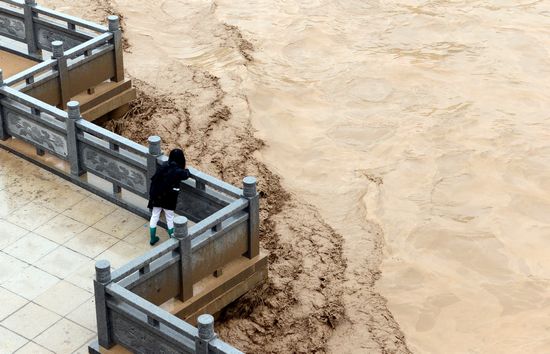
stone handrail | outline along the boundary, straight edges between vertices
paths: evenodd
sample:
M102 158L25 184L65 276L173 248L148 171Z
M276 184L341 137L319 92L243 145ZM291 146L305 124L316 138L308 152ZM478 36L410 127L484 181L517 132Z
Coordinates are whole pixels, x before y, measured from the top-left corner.
M216 213L189 228L187 226L187 218L179 218L175 221L176 225L176 237L181 234L181 238L185 238L188 243L188 249L189 257L193 257L192 253L197 251L227 234L232 229L241 224L246 224L251 220L255 219L254 213L256 202L258 196L256 192L255 194L238 199ZM145 271L153 262L172 251L178 250L180 246L172 239L120 268L113 273L113 281L117 282L138 271L141 274L149 273L149 270ZM258 253L254 250L249 250L249 244L253 244L252 248L259 247L258 232L255 224L253 229L246 228L242 242L246 244L246 249L238 254L250 254L249 258L255 257ZM212 272L219 268L219 265L211 267L207 267L206 273ZM244 179L250 181L253 177L248 177ZM248 238L253 238L249 243ZM230 251L231 247L226 247ZM182 251L177 251L181 255Z
M258 195L255 188L255 179L247 176L244 180L245 189L244 196L236 200L210 219L206 219L189 229L186 217L175 217L175 237L112 272L108 261L98 261L96 267L95 296L99 344L107 349L119 343L127 348L145 348L154 353L159 347L176 352L207 353L215 349L220 353L240 353L239 351L216 338L210 329L211 335L198 338L194 327L156 306L174 298L184 302L195 296L193 285L208 275L219 274L224 266L243 255L252 258L258 255L259 245L257 223L257 205ZM198 316L199 328L204 318L213 327L213 317ZM128 330L133 333L132 339L127 336ZM125 310L123 304L130 305Z
M248 206L254 203L255 195L251 201L244 198L237 200L223 209L212 219L207 218L190 228L187 227L187 219L179 220L179 225L176 221L176 237L182 233L181 237L183 241L179 243L172 239L153 249L120 268L115 270L112 277L114 282L118 282L133 274L138 278L142 275L154 276L151 266L154 262L173 251L175 251L170 259L165 259L166 263L172 263L176 261L181 261L181 254L189 254L194 264L183 267L183 277L196 280L205 274L210 274L221 268L224 264L233 259L235 255L247 254L250 259L258 254L249 248L257 248L259 243L257 231L248 229L248 223L255 218ZM227 244L223 252L234 256L224 260L223 254L216 254L215 242L222 242ZM195 260L192 258L199 258L201 249L209 246L213 246L207 253L217 255L211 259L203 259ZM239 227L245 230L234 235L229 232ZM156 269L157 274L164 269ZM222 239L227 236L230 239Z
M30 54L40 58L40 49L51 49L50 44L52 40L63 40L66 44L65 50L94 37L98 34L104 33L110 31L109 28L91 22L58 12L36 4L36 0L14 1L16 0L0 0L0 5L5 4L9 6L0 7L0 16L13 22L13 26L18 29L12 33L3 33L12 39L28 44Z
M221 181L191 167L189 170L193 179L199 183L196 188L204 190L204 186L207 186L224 193L232 197L238 198L242 196L242 190L232 185L225 182Z
M108 261L97 261L96 266L96 277L94 284L97 323L98 327L98 344L105 348L112 348L116 343L133 350L152 352L195 353L205 354L213 352L228 354L238 354L242 352L218 339L214 331L214 318L209 315L202 315L197 318L198 328L197 328L165 311L113 281L111 277L110 265Z
M40 115L40 113L45 113L51 116L60 121L65 122L68 116L67 112L64 111L54 106L49 105L35 98L22 93L14 89L2 84L2 71L0 68L0 88L2 95L22 105L27 107L33 111L36 115Z
M0 101L0 108L3 112L0 116L0 139L5 140L12 136L25 141L35 146L40 153L47 151L68 162L71 168L71 176L77 178L88 172L93 173L112 183L117 191L122 187L140 196L147 197L148 193L148 182L154 171L148 171L147 160L149 153L148 149L134 142L86 121L81 116L78 102L69 102L67 113L6 86L2 86L0 80L0 96L8 97ZM60 130L52 126L53 122L52 116L56 120L64 123L65 127Z
M189 233L192 240L193 240L205 232L209 230L219 231L223 228L222 223L233 216L240 212L244 209L247 208L249 203L247 199L242 198L235 201L234 202L193 226L189 229Z
M70 43L66 52L67 43L55 41L50 45L54 56L31 68L4 80L0 71L0 141L13 136L34 145L39 155L47 151L70 163L70 178L87 188L91 188L79 177L88 172L112 183L112 193L106 195L95 189L102 196L116 202L123 189L147 199L150 180L158 164L167 160L160 152L160 138L151 137L148 149L142 146L87 122L81 116L78 103L72 102L71 107L67 107L69 98L91 86L110 78L115 81L123 79L123 71L119 19L115 16L108 16L108 27L99 26L52 11L47 10L37 5L34 0L16 1L0 0L0 5L7 4L25 10L19 13L20 27L8 21L4 32L0 29L0 36L8 32L13 36L23 28L25 33L21 37L28 45L29 54L34 54L32 42L36 39L27 29L41 16L48 15L96 31L98 35L85 42L74 45ZM185 205L190 205L201 212L192 215L194 210L179 210L196 223L215 213L243 195L242 190L190 167L191 178L195 184L186 183L182 188L190 199ZM142 215L148 214L144 210L127 205L122 205ZM0 6L0 17L8 13L12 15L14 11ZM58 103L63 108L68 108L69 113L55 107ZM66 36L65 28L55 36ZM68 31L75 31L74 26L67 26ZM30 23L27 18L29 10L32 16Z
M13 6L22 8L24 5L24 1L16 0L2 0L2 2Z
M68 50L63 56L62 52L60 57L46 60L32 67L18 73L6 79L4 83L9 86L19 85L17 89L24 92L52 79L59 77L58 64L60 60L67 60L67 74L85 63L100 57L106 51L113 50L114 46L109 46L110 42L113 38L113 34L108 32ZM93 51L99 49L104 50L94 53Z
M107 80L119 82L124 80L124 70L122 56L122 37L118 16L108 16L108 27L101 26L47 9L36 4L34 0L27 0L23 3L0 0L0 5L5 4L17 7L11 8L0 6L0 35L27 44L28 55L43 62L6 80L4 84L14 87L47 103L65 108L70 98ZM53 55L51 59L43 59L42 49L51 51ZM92 31L87 33L79 30L76 26ZM64 21L65 25L60 25L59 20ZM69 79L73 85L68 85Z
M69 102L68 113L2 84L0 78L0 97L6 97L0 100L0 139L5 140L12 136L23 140L35 146L39 153L47 151L70 163L72 176L76 178L87 172L93 173L112 183L115 192L119 194L121 188L146 198L148 197L149 183L159 161L167 160L160 152L160 137L151 137L148 148L82 119L78 102ZM191 177L196 183L195 188L204 191L206 186L232 197L242 196L242 190L191 168ZM64 126L52 126L52 120L60 121Z
M155 327L159 324L163 324L190 339L194 339L198 333L197 329L186 322L172 316L167 312L160 309L151 303L134 294L116 283L109 283L106 287L106 293L112 296L114 300L117 300L123 303L128 304L134 308L140 310L147 315L147 322L156 322ZM117 305L110 305L114 307Z
M228 220L233 217L238 213L242 213L249 205L249 200L242 198L235 201L221 210L210 218L207 218L188 229L188 234L184 237L189 237L191 241L191 250L194 251L206 246L214 241L225 233L229 227L234 227L234 224L228 224ZM117 282L136 272L142 274L149 273L149 267L153 262L172 251L178 250L179 246L175 239L171 239L130 262L114 271L112 277L113 282ZM247 221L251 217L247 213L235 219L236 223L242 223ZM211 267L209 271L214 272L218 267ZM185 226L179 223L178 228L187 227L185 222Z
M57 59L50 59L42 62L32 67L18 73L8 78L4 81L5 85L10 86L14 86L23 81L28 85L34 83L37 77L50 76L57 77L57 75L53 69L57 63Z
M35 5L32 10L37 14L44 15L54 19L60 20L66 23L67 25L66 27L75 31L75 27L80 27L99 33L103 33L109 31L107 27L99 25L95 23L88 21L53 10L39 5Z
M110 15L108 29L39 7L34 0L19 1L0 0L0 2L23 9L22 14L0 6L0 20L8 18L8 27L0 27L0 35L26 42L29 54L41 58L41 49L51 49L54 57L5 80L0 67L0 140L4 141L14 138L34 146L38 156L47 152L68 163L69 171L34 161L45 168L100 196L144 217L151 215L141 207L126 201L122 196L123 190L148 199L150 182L159 165L168 160L161 150L161 139L157 136L151 136L146 147L88 122L82 118L79 102L67 102L68 98L93 84L89 82L78 88L82 72L89 70L97 83L109 79L116 81L123 80L121 37L118 18ZM180 195L186 207L176 211L197 223L189 228L185 217L175 218L175 237L117 270L111 275L109 264L98 263L95 283L96 311L100 344L108 347L118 342L129 348L141 344L122 339L130 326L147 336L157 339L176 352L206 353L241 353L215 337L211 317L199 316L199 330L154 306L175 297L185 302L193 297L193 285L208 276L220 276L224 266L240 258L256 259L259 254L259 196L256 190L256 180L252 177L245 177L242 190L190 167L191 179L182 183ZM46 44L38 38L47 26L55 26L53 34L65 40ZM90 174L112 183L112 190L108 192L99 188L87 178ZM67 28L37 17L39 14L67 22ZM40 91L58 91L58 99L46 100ZM78 31L76 26L99 32L93 37ZM101 71L96 63L112 63L107 71ZM183 338L180 342L174 339L178 335ZM51 101L65 109L58 109Z
M135 272L139 272L139 274L145 274L150 272L150 264L167 254L178 249L179 245L176 239L170 239L155 248L140 256L134 259L128 263L113 271L112 276L112 281L117 283ZM179 252L176 259L179 260Z
M160 150L160 137L150 137L148 148L82 119L77 102L70 102L66 112L3 84L0 77L0 140L5 140L11 137L15 137L35 146L39 155L46 151L70 163L70 178L78 178L86 173L92 173L112 183L114 197L123 189L148 199L149 184L158 164L167 160ZM220 209L235 199L243 196L242 190L190 167L191 178L196 184L190 188L202 193L201 197L216 199L214 191L225 194L227 199L220 199ZM199 217L193 220L203 220ZM81 184L86 182L80 179ZM210 217L209 222L214 220Z
M184 302L195 296L193 285L209 274L214 274L227 263L244 253L250 253L242 245L248 245L249 220L248 216L226 224L215 233L209 234L200 246L188 227L186 217L175 217L175 239L170 239L154 249L112 272L108 261L98 261L96 265L96 280L94 284L99 344L107 349L119 343L127 348L145 348L154 353L156 348L167 348L175 352L206 353L211 345L222 353L240 353L234 348L216 339L213 335L197 340L197 333L194 327L156 306L174 298ZM230 210L235 210L249 204L237 200ZM207 253L210 257L205 258L202 249L211 245ZM200 325L205 316L200 316L198 321ZM131 339L127 334L129 330L134 334ZM222 253L232 255L226 258ZM213 319L209 320L213 327ZM205 228L200 226L197 231Z
M72 48L67 50L66 55L68 59L73 59L86 53L87 52L102 46L109 42L113 38L113 34L109 32L106 32L90 40Z

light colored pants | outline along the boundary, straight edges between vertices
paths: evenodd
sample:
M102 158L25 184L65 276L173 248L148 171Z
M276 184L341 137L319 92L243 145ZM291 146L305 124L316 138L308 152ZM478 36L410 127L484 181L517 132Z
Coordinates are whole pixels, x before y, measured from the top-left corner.
M154 207L152 210L152 215L150 221L150 227L153 228L157 227L158 222L160 219L161 212L164 210L164 212L168 229L173 229L174 227L174 212L173 210L169 210L163 209L159 207Z

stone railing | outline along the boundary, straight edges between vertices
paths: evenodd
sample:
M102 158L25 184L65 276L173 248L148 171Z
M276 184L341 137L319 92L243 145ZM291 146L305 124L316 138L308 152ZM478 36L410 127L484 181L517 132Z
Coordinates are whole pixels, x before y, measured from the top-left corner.
M70 101L66 112L20 92L3 84L0 70L0 140L6 140L13 137L35 146L39 156L47 152L69 163L71 177L76 178L88 172L98 176L112 183L115 192L119 192L123 188L142 197L148 197L148 183L157 166L147 161L152 159L156 162L157 156L152 156L147 148L84 120L81 116L78 102Z
M245 195L217 213L190 228L185 217L175 217L175 239L171 239L154 249L111 273L110 264L106 261L97 261L96 268L95 297L99 344L106 349L118 344L144 352L203 353L215 352L224 353L238 353L237 350L218 340L213 333L213 317L206 315L198 316L199 330L171 314L155 306L175 298L185 302L194 296L193 285L210 274L221 274L223 266L244 254L252 258L257 251L257 242L251 242L250 234L257 225L250 209L257 199L254 178L246 177L245 182ZM193 309L197 312L222 292L222 288L212 291L194 304ZM261 279L266 274L258 274Z
M161 154L160 137L150 137L148 148L122 137L83 119L81 115L78 102L72 101L68 103L68 112L47 104L4 84L0 69L0 140L6 141L11 138L16 138L34 146L39 156L47 152L69 163L71 173L67 174L62 171L57 171L85 188L143 216L147 216L148 212L142 207L126 203L119 198L121 191L125 190L141 197L148 198L149 183L159 163L163 163L168 159ZM242 190L191 168L191 180L183 183L180 198L184 202L178 212L193 221L197 222L220 210L242 195ZM112 192L108 193L87 182L86 178L79 178L88 173L112 183Z
M232 261L243 255L250 259L259 255L258 225L258 195L256 191L256 180L252 177L246 177L244 181L245 185L245 191L243 196L217 212L189 228L187 222L187 218L182 216L175 219L175 239L171 239L156 248L116 270L112 277L114 282L123 282L127 288L158 304L177 297L183 302L194 296L193 289L193 284L212 274L221 273L224 266ZM156 284L155 291L150 293L152 283ZM165 284L164 288L158 284ZM168 281L158 279L170 279Z
M178 213L185 216L176 218L175 239L170 239L151 251L116 270L109 278L109 282L96 281L96 313L98 317L98 336L100 345L108 348L116 343L136 351L150 344L162 346L150 348L173 348L174 352L194 352L190 343L223 353L239 352L209 334L202 336L190 325L156 306L174 298L184 302L195 296L192 285L211 275L220 276L225 265L244 256L250 260L259 255L259 198L254 177L245 177L242 190L191 168L191 178L181 184ZM46 104L4 85L0 82L0 139L5 140L14 138L35 146L39 155L47 152L68 163L70 167L69 178L83 187L99 195L105 194L81 176L91 173L112 183L112 198L121 193L122 188L147 199L150 180L158 165L166 162L167 157L161 153L159 136L150 137L148 148L81 119L78 102L69 102L67 112ZM199 311L228 289L220 287L202 295L187 311ZM263 280L267 275L262 269L255 277L254 284ZM242 273L233 282L244 282L252 274ZM186 216L197 223L188 229ZM237 292L228 302L236 299L243 292ZM111 311L108 317L99 317L107 311Z
M195 316L206 311L216 312L267 277L267 258L259 253L259 197L256 191L256 180L252 177L245 177L242 190L190 167L191 178L181 184L177 212L175 237L111 273L109 263L101 260L96 266L97 276L95 283L99 343L108 348L118 343L135 352L239 353L235 349L217 339L213 331L212 316ZM27 43L27 56L40 57L42 49L52 51L53 57L4 80L0 67L0 136L1 146L98 195L143 217L151 216L144 203L148 196L150 181L158 166L168 160L161 150L161 138L154 136L148 138L148 148L82 119L79 102L66 100L74 94L105 80L123 80L123 73L118 18L110 16L108 28L52 11L36 5L34 1L0 0L0 36ZM173 315L157 307L170 299L178 299L181 303L190 304ZM195 292L193 286L207 278L224 279L208 289ZM223 274L225 267L245 259L250 261L233 273ZM34 147L37 156L13 147L13 141ZM39 158L47 153L64 163L49 164ZM179 318L196 318L199 330ZM148 348L146 341L159 346ZM195 224L188 227L187 218Z
M41 58L41 49L52 51L51 43L54 41L63 41L65 50L72 48L90 40L98 35L109 31L108 28L46 8L36 4L36 0L27 0L23 1L13 0L0 0L0 23L4 24L0 29L0 34L13 40L27 44L29 54L34 57Z
M65 108L70 98L84 91L89 90L106 80L120 82L124 80L123 58L119 20L117 16L108 16L108 27L104 27L45 8L36 4L34 0L28 0L24 3L11 0L0 0L0 5L7 4L11 6L0 6L0 35L27 44L28 55L42 61L38 64L5 80L4 84L48 104ZM52 52L52 57L48 59L42 57L42 49Z

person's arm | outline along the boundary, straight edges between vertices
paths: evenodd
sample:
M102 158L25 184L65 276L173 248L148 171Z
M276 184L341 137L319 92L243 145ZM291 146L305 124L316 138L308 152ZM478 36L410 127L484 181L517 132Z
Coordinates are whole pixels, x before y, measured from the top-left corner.
M173 170L172 171L170 178L170 183L173 187L172 188L174 191L179 192L180 190L180 186L182 181L186 180L190 177L190 173L188 169L183 169L178 167Z
M187 180L191 175L188 169L186 167L185 169L181 169L179 175L180 180Z

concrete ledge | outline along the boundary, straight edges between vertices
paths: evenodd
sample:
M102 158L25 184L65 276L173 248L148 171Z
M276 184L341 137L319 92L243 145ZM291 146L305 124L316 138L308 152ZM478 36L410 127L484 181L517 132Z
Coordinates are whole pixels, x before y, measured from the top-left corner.
M95 103L91 108L83 112L82 115L86 120L93 122L98 122L100 118L113 111L117 111L117 115L123 115L129 107L126 105L137 98L136 88L131 87L115 95L112 94L118 90L107 92L100 97L105 100ZM120 111L125 107L125 111Z
M98 85L93 88L93 93L89 93L86 91L79 93L71 99L78 101L81 106L81 112L87 111L91 109L96 105L101 103L119 94L132 88L131 80L126 80L119 82L106 81Z
M268 274L267 267L268 263L266 254L262 254L252 259L242 258L230 263L223 268L223 273L220 277L210 276L195 284L194 289L195 296L184 302L173 299L160 306L178 317L194 325L198 316L204 313L216 314L223 308L235 300L267 279Z

